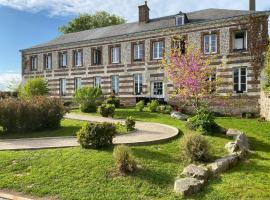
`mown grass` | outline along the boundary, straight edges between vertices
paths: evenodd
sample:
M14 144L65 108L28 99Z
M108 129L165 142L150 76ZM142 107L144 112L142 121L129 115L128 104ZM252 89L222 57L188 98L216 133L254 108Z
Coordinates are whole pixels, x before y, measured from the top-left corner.
M181 148L180 144L181 136L174 140L163 144L132 147L132 150L138 162L142 167L139 171L131 175L123 177L117 177L111 176L114 166L112 154L112 149L108 149L99 151L95 150L84 150L80 148L57 149L32 151L22 151L16 152L12 151L0 152L0 189L9 189L31 194L35 196L55 197L66 200L77 199L81 200L98 199L182 199L173 193L173 184L176 177L182 170L186 164L180 157ZM261 123L255 120L246 120L231 118L218 118L217 122L221 125L228 128L236 128L245 131L250 138L252 143L252 148L257 152L251 155L248 161L242 163L238 166L217 178L211 180L203 190L203 191L191 199L199 199L269 199L270 190L269 192L270 179L269 174L270 158L269 137L270 123ZM131 109L117 109L115 118L125 118L130 115L134 116L137 120L163 123L174 126L180 129L183 135L191 132L185 128L184 122L172 119L167 115L145 112L141 113ZM207 136L212 146L212 151L215 156L221 156L225 154L224 146L229 139L219 135L214 136Z

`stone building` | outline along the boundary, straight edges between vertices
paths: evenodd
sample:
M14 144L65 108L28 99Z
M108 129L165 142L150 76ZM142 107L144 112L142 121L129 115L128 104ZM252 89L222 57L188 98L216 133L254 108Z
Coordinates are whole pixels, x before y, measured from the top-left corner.
M59 96L66 99L70 99L75 90L83 86L100 86L105 94L116 93L124 105L134 105L137 100L143 98L157 98L167 102L171 101L170 96L173 90L173 86L164 76L164 72L159 62L165 52L170 52L174 37L180 35L201 50L206 57L212 57L212 65L217 66L216 76L224 79L223 84L216 88L218 94L217 101L213 101L212 105L213 109L222 112L230 112L236 114L247 112L258 113L258 101L260 94L260 81L255 75L262 66L255 68L253 63L251 41L258 40L263 45L263 53L266 47L268 36L268 12L255 11L255 0L250 0L250 10L207 9L188 13L179 12L178 14L154 19L149 19L149 9L147 4L139 6L139 18L138 22L129 23L62 35L51 41L22 50L22 75L24 80L34 77L43 77L48 80L52 96ZM251 34L250 28L254 21L260 32ZM180 40L180 46L185 50L184 40ZM220 98L226 95L230 94L229 98Z

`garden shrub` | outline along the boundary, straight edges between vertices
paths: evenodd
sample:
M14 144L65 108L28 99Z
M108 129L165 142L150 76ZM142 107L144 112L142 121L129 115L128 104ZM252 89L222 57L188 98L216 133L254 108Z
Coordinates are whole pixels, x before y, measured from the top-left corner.
M39 96L45 96L49 94L49 89L48 82L43 78L33 78L28 80L25 85L23 85L19 86L18 93L19 93L19 97L23 98L25 97L30 98L28 97Z
M120 106L120 99L114 95L110 95L105 101L106 104L112 104L116 107L114 108L119 108Z
M157 112L165 114L170 114L172 112L173 108L169 105L160 105L159 107L158 105Z
M157 100L153 100L147 104L148 110L151 112L157 112L158 106L159 106L159 102Z
M131 131L135 130L135 125L136 123L133 117L131 116L127 117L127 118L125 122L126 127L127 131Z
M84 126L77 133L77 137L78 141L82 147L83 148L91 148L98 149L110 146L112 145L113 138L117 133L115 125L111 123L103 122L105 123L88 123Z
M23 132L38 131L59 128L61 120L65 113L65 109L61 100L54 98L50 98L39 96L35 96L37 97L29 98L18 99L10 98L4 99L0 101L0 126L2 126L5 132L9 133L14 132Z
M83 112L89 113L92 112L96 112L97 110L97 106L98 106L102 103L103 99L102 90L98 87L83 87L76 91L76 92L74 95L74 99L79 105L80 103L80 110Z
M145 104L143 100L139 101L136 105L136 110L142 112L145 106Z
M137 165L135 160L130 150L130 148L124 145L119 145L114 148L113 154L117 169L118 172L123 173L131 173L133 172L137 169Z
M220 130L219 126L216 124L214 115L205 107L200 107L197 112L196 115L188 119L187 126L189 128L192 130L196 130L201 132L205 134L210 133L212 133Z
M185 135L181 143L182 153L183 158L190 161L190 162L199 161L207 161L210 159L210 155L209 150L210 150L210 146L205 136L197 134L187 134L189 135Z
M102 105L98 107L98 113L102 115L104 117L113 117L115 112L115 105L111 104L102 104Z

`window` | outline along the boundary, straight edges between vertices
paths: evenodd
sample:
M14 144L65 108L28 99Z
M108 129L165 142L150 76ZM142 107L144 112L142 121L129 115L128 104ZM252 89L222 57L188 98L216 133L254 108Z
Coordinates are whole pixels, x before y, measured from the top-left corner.
M208 86L209 86L208 90L211 94L212 93L216 91L216 74L213 74L211 75L205 80L210 82Z
M182 52L180 53L185 54L186 50L186 38L184 37L176 37L172 38L172 49L178 52Z
M120 47L112 47L111 50L111 63L114 64L120 63Z
M61 52L63 53L59 53L59 67L62 68L66 68L67 66L67 52Z
M83 62L83 55L82 50L78 50L74 51L74 63L75 67L81 67Z
M92 64L94 65L98 65L102 64L102 52L101 48L96 48L98 49L92 49Z
M31 70L37 70L37 56L31 56L30 59L30 64Z
M111 79L112 83L112 91L114 94L118 94L119 92L119 76L115 76L117 75L111 77L113 78Z
M75 86L75 91L76 91L81 88L81 78L75 78L74 81L74 85L75 83L74 88Z
M239 93L241 93L246 92L247 88L247 68L245 67L241 67L239 68L235 68L234 71L234 92Z
M44 68L49 70L52 69L52 54L45 54L44 57Z
M141 61L143 60L144 52L144 44L142 43L138 43L140 44L134 44L133 47L133 60L136 61Z
M204 53L207 54L217 53L217 34L211 34L209 35L205 35L204 38Z
M101 77L94 77L94 87L99 87L100 89L101 85Z
M135 95L141 95L142 91L142 74L135 74L134 77L134 87Z
M62 96L66 95L66 79L60 79L60 95Z
M246 50L247 48L247 42L246 31L239 31L234 33L233 45L233 49L236 50Z
M157 97L163 96L163 82L154 82L153 85L153 95L155 96L159 96Z
M164 41L155 41L157 42L153 42L153 48L152 46L153 50L153 59L162 59L163 55Z
M184 25L185 21L184 20L184 16L176 16L176 25Z

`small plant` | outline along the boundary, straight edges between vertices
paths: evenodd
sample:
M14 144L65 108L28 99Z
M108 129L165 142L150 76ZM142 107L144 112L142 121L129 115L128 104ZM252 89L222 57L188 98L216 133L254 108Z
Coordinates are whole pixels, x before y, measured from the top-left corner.
M114 148L113 154L117 170L120 173L127 174L125 173L130 173L134 172L137 168L137 165L135 160L130 150L130 148L124 145L119 145Z
M28 98L36 96L45 96L49 94L49 90L48 83L44 78L33 78L28 80L25 85L23 85L19 86L18 93L19 93L19 97L23 98L26 97Z
M152 100L151 102L147 104L148 110L151 112L157 112L158 106L159 106L159 102L156 100Z
M127 131L131 131L135 130L135 125L136 123L133 117L131 116L127 117L127 118L125 122L126 127Z
M78 141L82 147L83 148L90 148L99 149L113 145L112 144L113 138L117 133L116 128L114 124L108 123L104 122L106 123L89 123L82 127L77 133L77 137Z
M159 107L158 105L157 112L165 114L170 114L172 111L173 110L171 106L169 105L160 105Z
M102 115L104 117L113 117L115 112L115 106L112 104L102 104L102 105L98 107L98 113Z
M143 100L139 101L136 105L136 110L142 112L145 106L145 104Z
M210 155L209 151L210 147L208 142L204 136L197 134L188 134L190 135L185 135L182 142L181 141L182 154L183 158L189 160L190 162L203 161L208 161L210 157Z
M116 95L110 95L105 101L106 104L112 104L116 107L114 108L119 108L120 106L120 99L115 96Z

